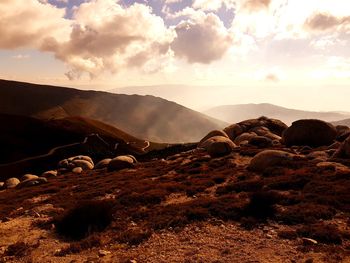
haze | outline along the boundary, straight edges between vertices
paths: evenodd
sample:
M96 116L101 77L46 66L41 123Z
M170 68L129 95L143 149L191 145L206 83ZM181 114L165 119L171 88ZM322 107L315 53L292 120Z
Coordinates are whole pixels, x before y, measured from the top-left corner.
M333 110L350 111L348 100L350 93L350 2L346 0L220 0L184 0L117 1L113 0L1 0L0 5L0 78L39 83L99 90L113 90L124 87L139 86L138 88L122 88L119 92L157 95L195 109L203 110L217 105L266 102L297 109L326 111Z

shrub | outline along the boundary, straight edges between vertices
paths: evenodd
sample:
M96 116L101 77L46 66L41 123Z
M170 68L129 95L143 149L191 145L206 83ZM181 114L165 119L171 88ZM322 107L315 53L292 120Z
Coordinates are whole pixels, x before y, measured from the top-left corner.
M120 234L117 239L118 242L124 243L132 246L133 245L138 245L140 244L149 238L152 234L149 230L135 229L132 229L125 231Z
M305 237L314 239L322 243L329 244L338 244L336 245L342 244L342 237L341 233L338 228L334 225L331 224L327 225L322 223L318 223L318 224L309 225L301 227L297 231L299 235Z
M281 198L279 194L275 192L269 191L268 192L260 191L261 192L256 192L252 194L251 194L249 203L247 205L244 210L245 214L248 216L250 216L260 220L264 220L275 215L276 210L274 206L280 199Z
M79 204L73 208L69 210L60 218L55 219L55 224L57 232L61 235L73 239L78 240L83 238L94 232L103 230L111 223L112 219L112 203L109 201L86 201Z
M68 247L63 249L54 255L59 256L61 256L62 257L68 254L75 254L80 253L80 252L94 247L101 246L102 244L100 237L96 235L92 235L78 242L71 243Z
M35 245L36 246L31 246L28 244L24 242L19 241L9 246L8 247L5 251L4 255L7 256L23 257L29 254L31 249L39 246L39 244Z

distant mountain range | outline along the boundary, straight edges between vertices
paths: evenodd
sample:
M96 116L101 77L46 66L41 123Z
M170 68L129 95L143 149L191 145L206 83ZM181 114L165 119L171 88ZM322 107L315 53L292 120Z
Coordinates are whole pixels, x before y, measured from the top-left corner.
M185 142L198 141L210 130L223 128L227 123L215 119L170 101L160 98L152 96L126 95L95 91L84 91L75 89L51 86L40 85L4 80L0 80L0 113L27 116L43 119L57 119L75 116L80 116L101 121L114 126L128 133L140 138L155 141L172 143L175 142Z
M214 118L230 123L234 123L242 121L247 119L256 118L261 116L265 116L278 119L284 122L289 125L294 121L300 119L319 119L324 120L330 122L334 122L345 119L350 118L350 113L342 112L325 112L305 111L293 109L290 109L275 105L266 103L260 104L250 104L228 105L215 107L208 110L204 112L206 114ZM350 124L350 120L348 120L348 124Z

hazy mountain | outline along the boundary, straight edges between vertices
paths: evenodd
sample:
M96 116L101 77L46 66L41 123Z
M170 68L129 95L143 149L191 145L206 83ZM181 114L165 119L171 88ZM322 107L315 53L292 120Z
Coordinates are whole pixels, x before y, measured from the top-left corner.
M273 105L273 104L264 103L262 104L249 104L231 105L219 106L208 110L204 112L206 114L215 118L231 123L235 123L244 120L261 116L266 116L271 118L275 118L281 120L289 125L294 121L300 119L321 119L327 121L335 121L343 119L350 117L350 112L349 114L336 112L323 112L305 111L285 108L280 106Z
M337 121L332 122L332 124L337 125L342 125L349 126L350 128L350 118L346 119L345 119Z
M12 81L0 80L0 113L20 115L36 117L44 119L55 119L73 116L81 116L101 121L110 124L138 137L155 141L178 142L184 142L197 141L210 130L221 128L226 124L214 119L170 101L160 98L152 96L126 95L95 91L84 91L75 89L51 86L39 85Z

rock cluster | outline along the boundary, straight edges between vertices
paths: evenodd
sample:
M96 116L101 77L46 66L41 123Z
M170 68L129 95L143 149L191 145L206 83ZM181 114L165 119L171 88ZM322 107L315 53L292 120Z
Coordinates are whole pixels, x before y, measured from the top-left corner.
M57 166L58 170L50 170L44 172L39 176L32 174L27 174L23 175L20 179L13 177L8 179L4 182L0 182L0 190L5 189L19 188L33 186L45 183L47 183L49 178L50 178L70 172L77 174L80 174L84 171L95 169L101 169L108 168L109 171L116 171L127 168L133 168L137 162L136 158L132 155L128 155L118 156L112 159L108 158L100 161L95 166L93 161L91 157L83 155L78 155L64 159L59 162Z

